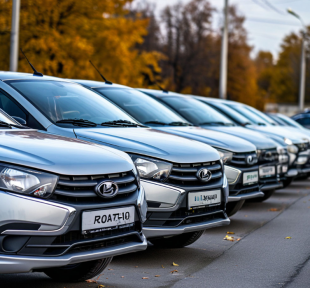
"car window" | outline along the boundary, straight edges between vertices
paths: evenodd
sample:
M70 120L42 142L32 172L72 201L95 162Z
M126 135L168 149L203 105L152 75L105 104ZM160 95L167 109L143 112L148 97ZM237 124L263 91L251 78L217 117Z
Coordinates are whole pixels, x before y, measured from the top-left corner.
M177 111L177 112L187 120L197 126L201 125L205 125L217 122L218 123L222 123L225 125L236 125L232 121L211 107L202 103L196 99L176 96L167 96L160 99Z
M237 104L224 104L230 107L241 114L245 117L249 119L252 123L259 125L271 125L263 119L258 116L254 113L246 108L245 106Z
M293 126L295 127L304 129L304 127L294 120L287 116L282 114L277 114L278 117L288 125Z
M8 96L0 91L0 109L1 109L11 116L15 116L20 117L25 120L27 119L25 112Z
M243 106L247 109L252 112L260 118L262 119L269 124L272 125L276 126L277 125L275 121L270 117L266 115L260 111L252 107L248 106Z
M51 121L55 123L60 120L67 119L85 119L99 124L103 122L118 120L120 119L135 122L131 117L114 105L96 93L77 84L68 82L45 80L11 80L6 82L19 92L26 98Z
M187 122L173 111L172 111L164 105L153 99L149 96L136 90L128 88L98 88L94 89L103 95L116 104L140 122L144 123L152 121L156 121L165 123L178 122Z
M308 117L304 117L302 118L296 119L294 120L302 125L310 125L310 118Z

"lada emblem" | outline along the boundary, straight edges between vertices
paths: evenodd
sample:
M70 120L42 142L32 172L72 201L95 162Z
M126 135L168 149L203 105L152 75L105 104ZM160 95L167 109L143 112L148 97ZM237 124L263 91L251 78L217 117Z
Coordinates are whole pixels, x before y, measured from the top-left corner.
M205 168L202 168L198 170L196 175L198 179L200 179L202 181L206 182L210 180L211 180L212 176L212 175L211 171Z
M111 198L116 196L118 192L118 186L115 182L111 181L102 181L95 187L95 191L97 195L103 198Z
M249 155L247 158L247 163L250 164L254 161L252 160L254 160L252 155Z

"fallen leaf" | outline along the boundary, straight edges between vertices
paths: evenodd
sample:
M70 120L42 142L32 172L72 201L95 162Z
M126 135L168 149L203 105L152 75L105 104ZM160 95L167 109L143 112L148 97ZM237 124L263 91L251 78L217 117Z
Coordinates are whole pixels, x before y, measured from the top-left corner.
M135 268L138 268L138 266L135 266Z
M160 277L160 275L155 275L155 277Z
M124 278L124 276L121 276L121 278Z
M97 283L97 281L95 280L89 279L85 281L88 283Z
M286 239L291 239L291 237L289 236L287 237L284 238Z
M114 270L110 268L109 268L108 270Z
M104 288L106 286L102 285L98 285L98 288Z
M169 272L171 273L174 274L172 273L177 273L179 271L177 270L173 270Z
M233 232L227 232L227 234L236 234Z
M276 208L270 208L269 211L273 212L280 211L280 209Z
M229 236L227 235L222 239L225 240L232 241L233 242L235 240L233 236Z
M166 268L162 265L161 266L162 268Z
M235 240L239 241L242 240L240 239L242 238L239 238Z
M248 215L244 215L244 217L248 217Z
M179 265L173 262L173 264L171 265L175 266L179 266Z
M149 279L149 277L142 277L142 279Z

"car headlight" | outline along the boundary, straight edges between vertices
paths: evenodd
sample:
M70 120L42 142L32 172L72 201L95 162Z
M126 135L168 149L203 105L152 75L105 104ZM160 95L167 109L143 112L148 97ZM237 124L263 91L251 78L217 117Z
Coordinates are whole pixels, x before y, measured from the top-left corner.
M286 138L284 138L284 142L288 145L292 145L293 143L290 139Z
M233 155L233 153L225 150L220 149L216 149L218 152L220 156L220 158L224 164L227 164L231 162Z
M0 189L13 192L30 195L38 197L47 198L53 193L56 186L58 180L58 176L43 172L30 169L13 166L10 165L0 164Z
M284 163L288 162L289 159L288 158L287 149L286 148L282 146L278 146L277 149L277 151L279 155L278 159L279 163Z
M147 158L142 157L134 155L131 155L133 161L137 169L138 173L141 178L148 179L152 179L158 181L165 181L168 177L171 171L173 165L170 163L155 159Z
M258 149L259 150L256 150L257 159L259 159L260 156L262 151Z
M290 153L297 154L298 152L298 147L292 144L293 145L288 145L287 147L287 151Z

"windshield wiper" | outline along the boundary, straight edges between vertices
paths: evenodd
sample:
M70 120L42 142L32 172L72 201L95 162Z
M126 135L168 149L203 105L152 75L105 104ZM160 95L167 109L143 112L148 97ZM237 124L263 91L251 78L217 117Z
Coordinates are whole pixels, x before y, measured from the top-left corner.
M29 127L23 125L11 124L0 120L0 127L5 127L11 129L13 128L11 127L14 127L22 129L29 129Z
M211 122L205 122L199 123L199 127L201 125L220 125L225 126L225 123L223 122L209 121Z
M262 122L258 122L257 125L262 126L266 126L266 124Z
M148 121L143 123L146 124L152 124L165 125L169 125L169 124L164 122L158 121L154 121L156 120L152 121Z
M104 126L114 126L131 127L146 127L146 126L136 123L126 120L118 119L120 120L116 120L104 122L99 125Z
M95 127L99 124L97 124L91 121L84 119L64 119L56 121L56 123L66 123L71 124L76 126L87 127Z
M191 124L186 122L176 121L174 122L168 123L168 125L173 126L194 126Z
M245 126L244 127L248 125L252 125L254 124L249 122L245 122L241 124L241 126Z

